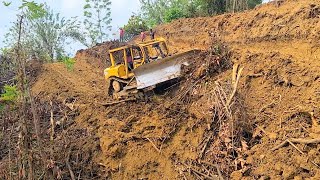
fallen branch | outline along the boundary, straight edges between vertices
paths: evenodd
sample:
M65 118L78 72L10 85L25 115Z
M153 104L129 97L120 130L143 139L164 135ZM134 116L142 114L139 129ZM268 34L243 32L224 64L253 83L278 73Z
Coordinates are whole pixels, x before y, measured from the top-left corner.
M206 161L202 161L200 162L216 168L218 173L219 179L220 180L224 180L224 179L221 172L219 167L218 164L214 164Z
M55 131L54 133L55 125L54 120L53 107L53 103L50 99L50 108L51 106L50 115L50 119L51 129L50 140L53 146L54 137Z
M157 147L149 138L146 138L158 152L161 153L161 150L158 148Z
M67 166L72 180L75 180L75 176L68 161L66 161L66 164Z
M129 98L127 99L118 101L114 101L100 104L103 106L108 106L118 104L123 102L134 101L137 99L135 98Z
M302 154L304 154L302 151L289 140L287 140L287 142L300 152Z
M192 171L198 174L199 175L200 175L206 178L207 179L212 180L216 180L216 178L212 177L200 172L200 171L197 170L192 167L190 167L191 171Z
M218 173L219 179L220 180L224 180L224 179L220 170L220 168L216 163L215 165Z
M241 75L244 68L242 66L239 70L239 65L235 65L233 71L232 79L233 89L232 93L228 100L226 104L226 107L229 107L231 103L233 98L235 95L237 91L237 88Z
M69 149L67 156L65 161L70 174L71 180L75 180L75 176L73 172L69 162L71 151L71 149Z
M207 179L212 180L216 180L216 177L212 177L205 174L197 170L193 167L191 166L186 165L188 164L183 163L181 163L196 174L194 175L200 175Z
M295 138L290 138L284 141L280 144L271 149L271 151L274 151L288 144L288 143L292 145L293 143L308 144L316 144L320 143L320 138L313 139L309 139ZM299 152L300 152L304 153L303 152L299 150ZM295 147L297 150L296 146Z
M232 77L232 84L235 84L236 82L238 72L239 68L239 64L234 64L233 68Z
M264 134L268 134L263 128L257 125L257 128L263 132Z
M263 73L259 73L255 74L252 74L246 75L250 78L255 78L260 77L264 75Z
M295 138L290 138L289 140L294 143L307 144L316 144L320 143L320 138L313 139L309 139Z
M202 157L203 157L208 146L212 139L212 135L208 137L202 148L200 153L200 157L198 158L202 159Z
M310 162L317 167L319 170L320 168L320 166L316 163L313 161Z

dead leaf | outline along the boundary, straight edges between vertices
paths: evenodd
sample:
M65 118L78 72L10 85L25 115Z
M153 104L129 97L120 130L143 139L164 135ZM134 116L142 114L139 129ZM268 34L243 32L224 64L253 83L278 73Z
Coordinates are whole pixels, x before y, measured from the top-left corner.
M248 150L248 146L246 141L242 140L241 141L242 149L243 151L247 151Z

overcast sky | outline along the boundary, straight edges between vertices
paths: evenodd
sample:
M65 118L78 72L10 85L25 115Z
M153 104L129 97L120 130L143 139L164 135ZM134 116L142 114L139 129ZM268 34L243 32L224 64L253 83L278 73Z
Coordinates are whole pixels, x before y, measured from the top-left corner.
M111 0L112 4L111 7L111 11L112 25L113 29L109 36L110 38L114 37L111 35L114 33L118 34L118 28L126 24L128 20L133 13L138 13L140 6L139 0ZM69 18L67 17L72 17L77 16L82 18L83 14L83 7L85 3L85 0L33 0L36 2L42 3L46 2L50 7L54 9L54 11L59 13L63 16ZM12 2L12 5L10 7L6 7L1 4L0 7L0 48L4 47L3 41L4 35L8 30L12 22L16 21L16 17L18 6L22 0L4 0L7 2ZM69 50L73 55L77 49L84 48L84 47L78 44L72 46ZM266 2L270 0L263 0Z

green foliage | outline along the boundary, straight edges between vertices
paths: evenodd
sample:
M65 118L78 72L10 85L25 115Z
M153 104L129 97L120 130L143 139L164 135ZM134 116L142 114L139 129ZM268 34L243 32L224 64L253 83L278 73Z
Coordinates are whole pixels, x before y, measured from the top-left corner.
M182 1L186 2L189 0L140 0L142 17L144 18L149 28L155 27L154 26L165 22L165 16L166 12L173 8L178 7L176 8L184 9L184 3L182 3ZM181 1L179 4L178 1Z
M68 71L72 71L74 68L74 66L75 62L76 62L74 58L70 58L70 57L65 56L61 58L61 62L63 62L63 64L64 64Z
M222 13L226 12L227 1L225 0L199 0L199 1L201 5L201 10L203 13L204 14L209 16L218 14L222 14Z
M102 41L106 40L108 36L107 32L111 30L111 17L110 19L111 13L111 8L110 10L111 1L109 0L84 0L87 2L86 3L83 8L84 18L85 16L84 22L83 22L85 26L87 31L86 30L85 34L88 38L89 43L85 44L90 47L94 45L99 42L101 43Z
M13 86L5 85L4 88L4 92L2 95L1 93L0 100L8 103L13 103L17 100L18 96L18 91L16 87L17 86Z
M0 55L1 53L0 57L5 58L3 59L8 59L12 58L14 53L15 53L13 48L4 47L0 49ZM3 62L1 59L0 64Z
M140 0L141 8L141 14L144 20L149 27L152 27L161 23L170 22L175 19L186 17L190 17L209 16L220 14L227 12L235 12L245 10L249 8L254 8L258 4L262 3L262 0Z
M162 16L161 18L162 13L163 15L166 7L167 9L166 1L164 0L150 1L152 0L140 0L142 16L146 21L148 26L151 27L156 26L154 25L160 24L164 22Z
M125 34L125 39L128 40L132 38L137 35L139 35L142 31L146 31L148 30L148 26L147 26L145 21L140 17L142 16L136 15L132 15L128 21L128 23L124 26Z
M30 56L35 57L44 61L51 62L59 56L65 53L64 47L74 41L85 42L84 36L79 30L81 26L80 22L75 17L68 19L61 17L59 13L54 13L48 6L44 6L46 12L43 16L39 16L35 19L25 19L24 25L24 32L21 37L21 42L24 52ZM19 24L14 24L9 31L5 36L5 43L7 47L15 47L15 43L18 35L19 28ZM25 16L30 16L31 11L27 11Z
M164 21L168 23L172 21L173 20L181 18L186 17L185 13L182 11L183 10L177 7L172 7L174 8L170 8L167 12L166 10L164 17Z
M11 5L13 3L11 2L7 2L3 1L3 3L2 1L3 5L7 7Z
M33 2L35 1L30 1L22 0L22 5L18 8L21 10L26 9L27 13L26 13L28 18L31 19L35 19L40 18L45 16L47 12L46 11L44 8L44 4L40 4Z
M146 23L149 27L152 27L158 24L164 23L166 22L170 22L175 19L186 17L195 17L195 15L198 11L199 7L199 0L140 0L141 8L141 14Z
M32 52L36 52L35 53L40 59L50 57L51 61L65 53L64 46L74 41L84 42L85 40L84 36L79 30L81 26L79 20L78 22L77 17L75 17L68 19L61 17L59 13L54 13L51 9L47 8L48 13L42 18L36 20L32 23L31 32L34 36L28 40L32 48L33 46Z
M257 5L262 3L262 0L248 0L248 5L249 9L255 8Z

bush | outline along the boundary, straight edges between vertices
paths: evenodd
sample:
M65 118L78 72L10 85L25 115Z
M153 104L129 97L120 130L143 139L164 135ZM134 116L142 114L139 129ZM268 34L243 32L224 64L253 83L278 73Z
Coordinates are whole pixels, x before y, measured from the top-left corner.
M72 71L74 69L74 65L76 61L74 60L76 59L72 58L65 56L66 57L62 57L60 61L63 62L68 71Z
M172 7L174 8L171 8L167 11L165 13L164 20L167 24L168 23L176 19L177 19L181 18L186 17L186 16L182 9L177 7Z
M8 102L12 102L12 103L16 101L18 97L18 92L16 86L12 86L6 85L4 87L4 92L5 93L1 94L0 99L1 101Z

